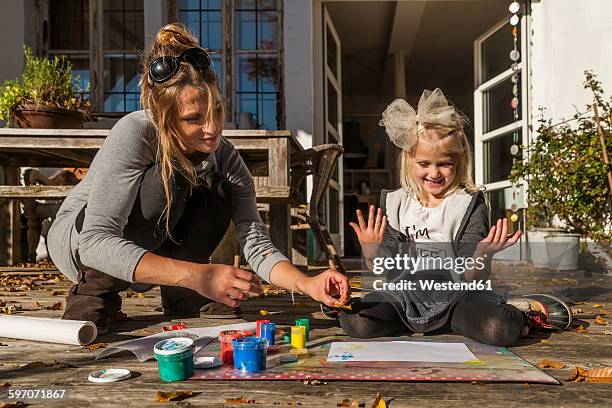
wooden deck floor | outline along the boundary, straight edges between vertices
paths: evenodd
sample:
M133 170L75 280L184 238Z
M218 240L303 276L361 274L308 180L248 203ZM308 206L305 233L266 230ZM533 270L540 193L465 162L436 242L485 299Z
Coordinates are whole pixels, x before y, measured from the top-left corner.
M560 386L513 384L354 382L330 382L318 385L307 385L298 381L229 382L217 381L191 381L170 384L160 383L155 360L139 364L134 357L122 356L94 361L97 352L78 347L0 338L0 387L7 381L14 388L68 388L69 398L61 402L31 402L31 406L85 407L94 406L164 406L154 400L157 390L170 391L190 388L196 395L181 402L170 402L168 406L243 406L244 403L227 403L228 399L244 397L258 406L300 405L306 407L333 407L344 399L364 401L369 408L377 392L394 407L457 407L477 405L481 407L517 407L534 406L549 407L591 406L596 407L612 406L612 386L608 384L567 382L570 369L545 371L564 383ZM604 310L612 311L612 277L584 271L558 272L531 270L524 265L498 265L495 286L505 286L514 293L543 292L564 294L576 302L586 302L575 306L579 323L586 327L587 333L566 332L553 334L546 338L531 335L511 350L534 364L545 358L564 362L570 367L612 367L612 336L604 333L612 331L612 323L608 326L595 325L594 318ZM37 274L19 275L0 272L0 303L23 309L15 313L34 316L59 317L62 311L41 309L63 301L70 283L55 275L46 275L41 279ZM296 297L297 305L293 306L287 293L250 300L243 305L244 319L230 322L253 321L259 318L261 309L279 313L271 317L278 324L289 324L297 317L310 316L314 337L340 333L334 322L321 315L316 304L303 297ZM124 298L124 310L131 319L118 325L116 332L98 339L108 343L159 332L166 323L159 309L159 292L157 288L141 297ZM86 376L95 369L123 366L137 374L134 378L119 383L100 385L89 382ZM70 363L75 368L57 368L21 369L22 365L36 361L50 363L57 361ZM230 321L191 319L184 321L191 327L219 325ZM445 334L441 339L455 336ZM598 303L606 306L593 308Z

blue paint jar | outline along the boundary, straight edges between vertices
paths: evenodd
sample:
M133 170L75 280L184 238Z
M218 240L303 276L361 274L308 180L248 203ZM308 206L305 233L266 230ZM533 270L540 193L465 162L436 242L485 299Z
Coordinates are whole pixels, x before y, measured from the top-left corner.
M268 341L268 345L275 345L275 336L276 328L274 323L265 323L261 325L261 333L259 337L266 339Z
M244 337L233 339L232 343L234 363L234 368L244 372L255 372L264 371L266 368L267 344L267 340L263 338L250 336L252 337Z
M192 376L194 372L193 353L194 355L194 343L192 339L183 337L176 337L163 340L154 345L154 354L158 364L161 381L169 382L186 380Z

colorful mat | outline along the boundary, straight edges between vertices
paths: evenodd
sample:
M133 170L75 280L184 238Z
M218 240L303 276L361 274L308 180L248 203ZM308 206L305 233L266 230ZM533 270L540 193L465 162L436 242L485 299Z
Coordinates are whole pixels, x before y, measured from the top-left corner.
M328 363L327 357L332 341L365 341L342 336L331 336L311 341L307 346L309 354L300 356L297 362L281 363L281 357L290 353L268 353L267 370L259 373L243 373L228 366L200 370L196 369L191 380L303 380L307 379L357 381L439 381L462 382L474 381L491 382L509 382L559 384L557 380L524 360L506 348L486 345L467 339L456 340L465 344L477 356L477 360L471 360L460 363L387 362L350 362ZM219 343L215 341L204 347L197 356L218 355ZM401 337L388 340L416 341L408 337ZM433 341L421 337L417 341ZM446 338L443 342L453 342Z

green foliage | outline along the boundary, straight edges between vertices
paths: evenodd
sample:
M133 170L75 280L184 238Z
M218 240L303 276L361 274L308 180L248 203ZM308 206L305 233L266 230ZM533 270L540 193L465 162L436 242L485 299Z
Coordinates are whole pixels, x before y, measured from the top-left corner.
M32 51L29 47L24 46L25 65L21 80L6 80L0 88L0 120L5 120L8 127L11 113L15 108L27 103L50 107L70 109L78 109L89 105L82 99L80 91L73 81L72 72L72 64L64 58L55 57L51 59L44 57L36 57L32 55Z
M591 105L585 114L576 114L572 121L556 125L552 125L552 119L545 119L543 108L537 131L537 139L526 149L528 160L516 162L512 169L510 179L517 183L521 178L529 181L527 214L528 227L544 227L551 226L555 215L570 229L592 238L597 241L610 241L612 234L604 229L612 224L611 204L605 164L603 160L603 151ZM592 90L606 138L606 146L609 156L612 156L612 140L609 133L612 128L612 99L604 100L601 84L592 72L585 70L584 88Z

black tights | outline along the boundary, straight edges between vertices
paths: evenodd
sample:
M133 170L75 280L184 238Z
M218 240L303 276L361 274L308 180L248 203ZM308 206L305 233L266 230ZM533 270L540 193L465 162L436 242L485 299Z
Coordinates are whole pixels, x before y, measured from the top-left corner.
M438 334L450 332L462 335L482 343L498 346L511 346L519 340L525 322L523 313L514 306L494 300L484 292L469 292L460 301L455 304L448 321L441 329L435 330ZM359 338L368 338L407 335L414 333L411 329L407 327L393 305L388 302L368 302L368 296L366 296L362 304L363 309L354 314L341 313L339 319L341 327L349 336Z

